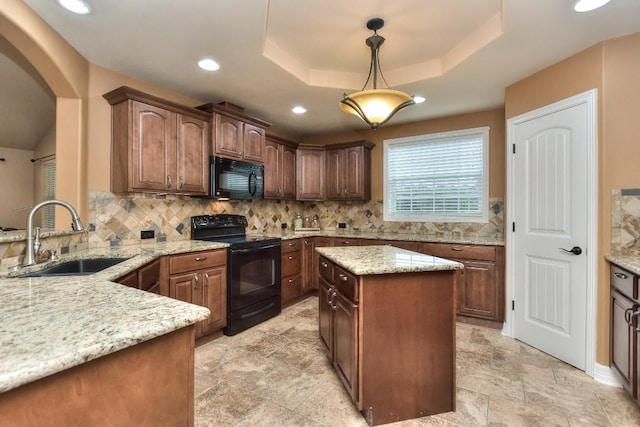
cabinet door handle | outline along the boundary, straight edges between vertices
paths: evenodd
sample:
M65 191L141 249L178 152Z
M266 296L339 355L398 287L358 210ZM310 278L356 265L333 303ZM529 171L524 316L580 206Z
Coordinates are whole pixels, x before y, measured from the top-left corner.
M204 287L208 287L209 281L209 276L206 272L204 275L205 282L204 280Z
M333 308L332 303L333 298L335 295L333 292L333 288L330 288L327 293L327 297L326 299L329 306Z
M294 277L293 279L288 279L289 284L290 283L294 283L296 281Z
M195 261L201 262L199 261L205 261L207 258L207 256L203 256L201 257L199 256L195 258Z
M194 289L197 289L199 284L199 281L197 275L194 275Z
M454 251L463 251L464 249L460 247L451 247L451 250Z
M337 308L337 304L334 305L333 303L333 299L337 294L338 293L334 290L332 295L331 302L331 308L334 310L338 309Z
M629 277L626 274L618 272L614 272L614 275L618 278L622 279L626 279Z
M288 256L288 260L292 260L296 258L293 256Z
M341 273L339 275L339 279L342 281L348 281L348 277L345 275Z
M325 262L322 262L321 265L323 268L327 268L328 266L329 265Z
M171 175L167 175L167 188L171 188L172 186L172 180Z
M184 181L185 183L183 176L179 176L179 188L182 189L184 185Z

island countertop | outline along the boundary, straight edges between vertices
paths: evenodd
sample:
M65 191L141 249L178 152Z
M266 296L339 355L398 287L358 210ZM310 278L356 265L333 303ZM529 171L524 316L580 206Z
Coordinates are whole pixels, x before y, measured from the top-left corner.
M190 241L181 242L81 251L60 260L106 256L132 256L128 260L95 274L81 276L19 278L6 277L17 273L12 272L0 279L0 392L4 392L84 363L188 326L209 317L209 309L122 285L111 281L163 255L223 248L228 244ZM23 269L19 273L26 273L44 266L40 265Z
M376 246L321 247L314 249L320 254L355 275L369 275L403 273L431 271L454 270L465 268L462 263L419 253L386 245L378 245Z

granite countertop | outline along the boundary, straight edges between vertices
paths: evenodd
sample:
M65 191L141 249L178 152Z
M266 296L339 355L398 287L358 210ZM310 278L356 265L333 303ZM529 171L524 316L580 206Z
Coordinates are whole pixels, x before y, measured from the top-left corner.
M352 229L342 230L332 230L296 232L287 231L286 233L269 232L263 234L273 237L279 237L284 240L308 237L332 237L388 240L411 241L433 243L440 243L463 244L494 246L504 246L504 238L501 236L488 236L441 234L409 233L373 232L356 230Z
M82 276L12 278L8 275L22 274L44 268L52 263L28 267L18 272L5 272L0 282L0 393L131 346L174 331L205 319L209 314L209 309L110 282L162 255L228 247L223 243L183 241L81 251L62 257L58 262L81 258L110 257L133 257L128 260L95 274Z
M322 247L314 249L320 254L355 275L370 275L449 270L463 269L463 264L453 261L429 255L420 254L415 252L386 245L378 245L374 246Z
M606 260L623 268L636 275L640 275L640 257L636 256L630 256L609 254L605 256Z

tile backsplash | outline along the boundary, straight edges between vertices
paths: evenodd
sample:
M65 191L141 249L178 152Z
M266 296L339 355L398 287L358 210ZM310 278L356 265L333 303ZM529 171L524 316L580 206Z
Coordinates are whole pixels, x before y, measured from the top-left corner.
M640 190L634 189L625 189L621 190L612 190L612 194L611 207L612 211L611 220L611 250L613 254L635 256L640 256Z
M115 194L107 192L91 192L89 202L90 222L89 245L93 247L107 245L125 245L139 242L141 230L154 230L157 241L190 240L190 217L195 215L228 213L245 215L249 223L249 231L279 232L284 222L291 228L297 212L307 216L319 215L322 228L333 229L341 222L347 223L349 227L376 232L411 233L492 236L502 237L504 204L501 198L490 198L490 217L488 223L441 223L385 222L382 218L383 206L381 201L357 202L308 202L263 200L249 201L221 201L169 195L161 196L142 194Z

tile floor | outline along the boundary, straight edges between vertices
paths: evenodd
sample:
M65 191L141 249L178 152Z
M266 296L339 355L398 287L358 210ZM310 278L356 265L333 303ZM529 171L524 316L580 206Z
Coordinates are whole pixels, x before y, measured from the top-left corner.
M284 310L281 315L233 337L225 336L197 348L195 362L195 426L366 426L327 360L317 336L317 297L312 297ZM457 411L391 424L395 427L407 426L640 426L640 411L623 390L599 384L582 372L529 346L501 335L500 331L458 323L457 328Z

